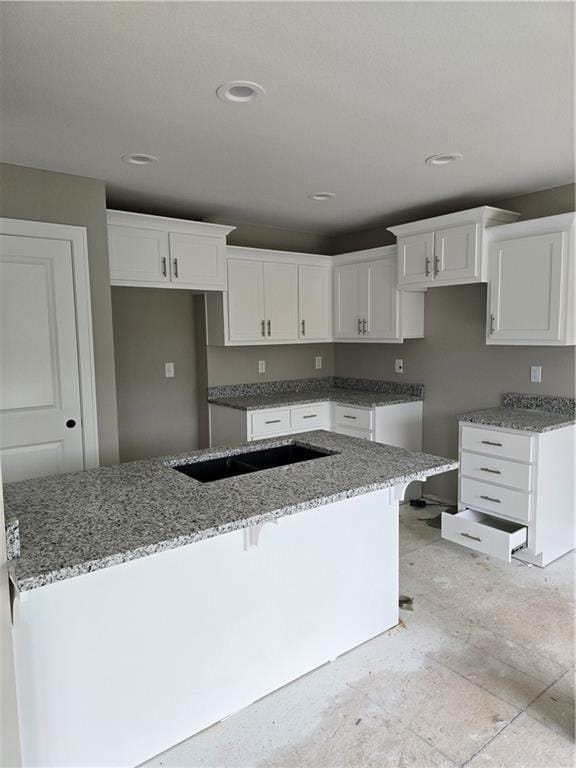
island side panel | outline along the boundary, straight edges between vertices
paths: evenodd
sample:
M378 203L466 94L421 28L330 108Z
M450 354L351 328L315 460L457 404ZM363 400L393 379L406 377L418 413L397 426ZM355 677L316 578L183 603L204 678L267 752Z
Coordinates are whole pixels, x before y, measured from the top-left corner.
M266 524L232 532L26 592L16 601L15 634L18 695L23 737L24 763L29 766L134 766L398 623L398 505L394 489L386 489L304 511Z

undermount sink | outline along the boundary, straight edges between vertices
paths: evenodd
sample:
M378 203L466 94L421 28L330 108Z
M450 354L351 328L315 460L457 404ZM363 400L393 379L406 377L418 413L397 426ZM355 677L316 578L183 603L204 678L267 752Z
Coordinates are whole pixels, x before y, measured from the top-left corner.
M172 467L177 471L195 479L200 482L205 483L292 464L304 462L333 455L335 451L321 450L295 443L260 450L241 453L230 456L202 461L185 463Z

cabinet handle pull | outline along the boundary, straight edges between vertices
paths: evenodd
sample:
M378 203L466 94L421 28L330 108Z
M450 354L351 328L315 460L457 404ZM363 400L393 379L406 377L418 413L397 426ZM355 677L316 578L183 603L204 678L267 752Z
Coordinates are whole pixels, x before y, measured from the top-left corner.
M263 320L261 320L261 333L262 337L265 337L266 334L265 329L265 321Z
M503 447L502 443L492 441L488 440L482 440L481 443L484 444L492 446L501 447Z
M481 467L480 470L489 473L491 473L500 475L502 471L498 470L492 469L491 468Z
M305 336L305 322L304 318L301 322L301 328L302 336Z
M434 258L434 276L437 276L439 273L439 258L440 257L436 256Z
M178 278L178 262L177 258L174 258L174 277L177 278Z
M268 320L267 323L267 331L269 338L271 335L271 320Z
M470 534L466 533L461 533L460 535L467 538L471 539L475 541L481 542L482 540L480 537L474 536Z
M484 495L480 495L480 498L494 503L501 503L501 501L502 500L491 497Z
M425 275L426 277L430 275L430 259L431 258L427 257L425 259Z
M494 334L495 322L495 318L494 314L490 314L490 327L489 334L492 335Z
M346 414L343 414L343 417L349 419L356 420L357 417L355 416L350 415Z
M167 276L167 262L166 257L162 257L162 261L161 259L162 265L162 276L165 277Z
M303 415L303 417L301 418L306 419L313 418L317 417L317 414L311 414L307 415Z
M362 322L360 318L358 318L358 335L361 335L362 333Z
M267 424L271 424L280 423L281 421L280 419L277 419L273 420L268 420L264 422Z
M367 332L367 320L365 319L364 318L362 322L363 330L363 334L364 336Z

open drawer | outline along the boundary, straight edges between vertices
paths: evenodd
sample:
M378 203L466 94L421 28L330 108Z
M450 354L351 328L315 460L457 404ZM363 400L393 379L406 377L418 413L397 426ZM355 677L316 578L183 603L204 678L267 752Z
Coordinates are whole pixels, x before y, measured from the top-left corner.
M527 528L519 524L498 518L470 509L465 509L455 514L442 513L442 538L465 546L476 551L510 562L512 553L526 545L527 537Z

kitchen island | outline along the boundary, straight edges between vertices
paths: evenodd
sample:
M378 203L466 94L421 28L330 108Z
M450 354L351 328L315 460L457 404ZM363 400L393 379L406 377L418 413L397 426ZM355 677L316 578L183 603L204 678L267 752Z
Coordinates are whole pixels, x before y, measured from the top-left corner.
M14 628L18 696L25 764L33 766L123 765L132 767L398 623L398 502L410 482L458 468L455 461L327 432L317 431L194 453L9 484L4 488L8 523L21 550L10 566L15 587ZM179 471L212 459L231 458L249 465L249 453L291 445L314 450L318 457L204 483Z

